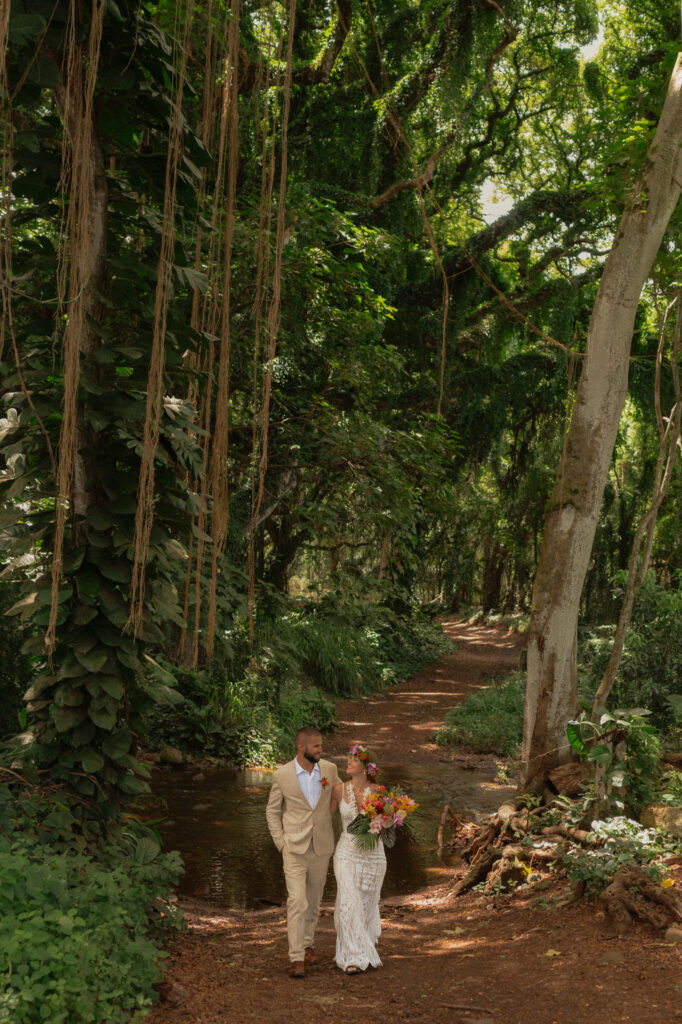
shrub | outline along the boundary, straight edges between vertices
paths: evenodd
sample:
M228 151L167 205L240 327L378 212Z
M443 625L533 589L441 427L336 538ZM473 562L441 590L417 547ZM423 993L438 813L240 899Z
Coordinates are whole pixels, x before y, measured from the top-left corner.
M160 978L160 960L166 955L160 948L163 927L179 922L167 900L169 886L176 881L182 867L178 853L161 854L157 841L148 830L121 830L103 846L88 845L82 833L72 831L74 822L67 808L28 797L16 798L7 787L0 787L2 818L0 840L0 912L3 923L0 938L0 1021L7 1024L100 1024L126 1024L137 1011L155 1001L154 985Z
M478 692L468 695L464 703L447 712L443 726L436 734L436 741L444 746L449 743L469 747L479 752L493 752L515 757L522 738L523 726L523 711L525 688L525 674L518 672L510 676L501 683L493 684Z
M665 873L665 869L654 861L665 855L676 852L677 848L675 842L658 828L645 828L638 822L622 816L592 822L591 832L595 840L604 840L604 844L590 848L569 844L562 856L562 863L571 881L585 886L586 895L594 895L604 889L611 881L618 868L631 865L638 865L657 882Z
M659 784L659 792L657 798L660 802L671 806L682 807L682 772L672 769L668 769L662 775Z

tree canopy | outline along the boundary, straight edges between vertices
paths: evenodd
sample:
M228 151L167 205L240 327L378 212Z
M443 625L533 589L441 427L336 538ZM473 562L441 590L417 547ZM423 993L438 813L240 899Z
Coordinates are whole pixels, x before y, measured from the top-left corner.
M168 2L12 0L1 23L3 144L2 349L3 398L0 542L11 618L7 686L14 714L20 687L29 686L22 720L38 763L89 800L144 789L134 750L154 701L171 708L184 698L177 681L185 669L243 675L273 627L295 612L345 626L376 621L394 643L421 607L528 610L547 510L582 369L588 324L617 224L631 198L664 103L678 48L679 24L669 5L557 0L357 0ZM661 314L678 289L674 212L635 315L626 410L616 441L579 610L592 621L614 620L613 574L625 568L659 450L654 391ZM664 583L682 568L682 551L671 505L680 483L675 480L653 541L652 566ZM674 402L674 374L667 354L659 374L662 409ZM492 186L509 201L497 218L482 197ZM600 49L590 60L583 53L599 35Z

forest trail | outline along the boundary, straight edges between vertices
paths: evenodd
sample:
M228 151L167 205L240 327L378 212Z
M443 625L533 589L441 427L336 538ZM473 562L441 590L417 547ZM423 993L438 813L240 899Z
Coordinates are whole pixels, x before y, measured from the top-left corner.
M423 668L407 681L372 697L353 700L340 700L337 704L338 730L325 741L325 756L342 757L355 741L367 746L381 764L419 764L443 758L443 749L433 741L433 734L442 725L446 712L464 700L468 694L489 685L490 681L501 678L518 667L519 655L525 641L517 634L500 627L472 625L457 619L448 619L441 623L445 632L458 646L456 651Z
M453 901L448 882L382 905L381 969L353 978L340 973L334 963L333 907L324 906L315 944L322 961L299 982L286 977L286 909L225 912L197 904L185 904L189 930L173 945L161 1002L146 1019L148 1024L247 1024L261 1020L279 1024L355 1024L366 1019L378 1024L400 1021L440 1024L669 1024L682 1020L682 993L679 946L664 944L654 932L635 924L625 937L615 938L597 904L557 907L566 894L559 879L541 892L489 895L473 892ZM471 625L453 620L443 624L460 647L395 689L368 699L338 702L339 732L326 743L325 754L339 758L353 741L366 743L383 763L418 764L444 756L430 738L447 710L472 690L516 668L521 639L498 628Z

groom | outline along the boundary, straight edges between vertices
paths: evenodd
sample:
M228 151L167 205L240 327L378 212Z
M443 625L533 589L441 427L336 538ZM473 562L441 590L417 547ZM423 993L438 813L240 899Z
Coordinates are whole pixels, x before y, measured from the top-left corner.
M330 805L332 790L339 781L337 767L331 762L322 760L322 734L312 726L297 731L296 737L297 757L274 772L266 814L268 827L277 849L281 852L288 895L287 908L287 922L290 966L289 975L294 978L304 978L306 965L311 966L318 962L313 949L314 934L319 916L319 908L334 843Z

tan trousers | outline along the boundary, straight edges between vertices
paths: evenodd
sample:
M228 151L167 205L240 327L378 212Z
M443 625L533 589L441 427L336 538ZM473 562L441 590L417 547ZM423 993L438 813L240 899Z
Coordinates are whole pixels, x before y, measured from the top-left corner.
M287 906L287 925L289 948L289 958L291 962L303 961L305 949L313 946L314 935L319 916L319 908L326 879L330 855L319 856L315 854L312 841L305 854L293 854L285 848L282 852L284 872L288 895Z

